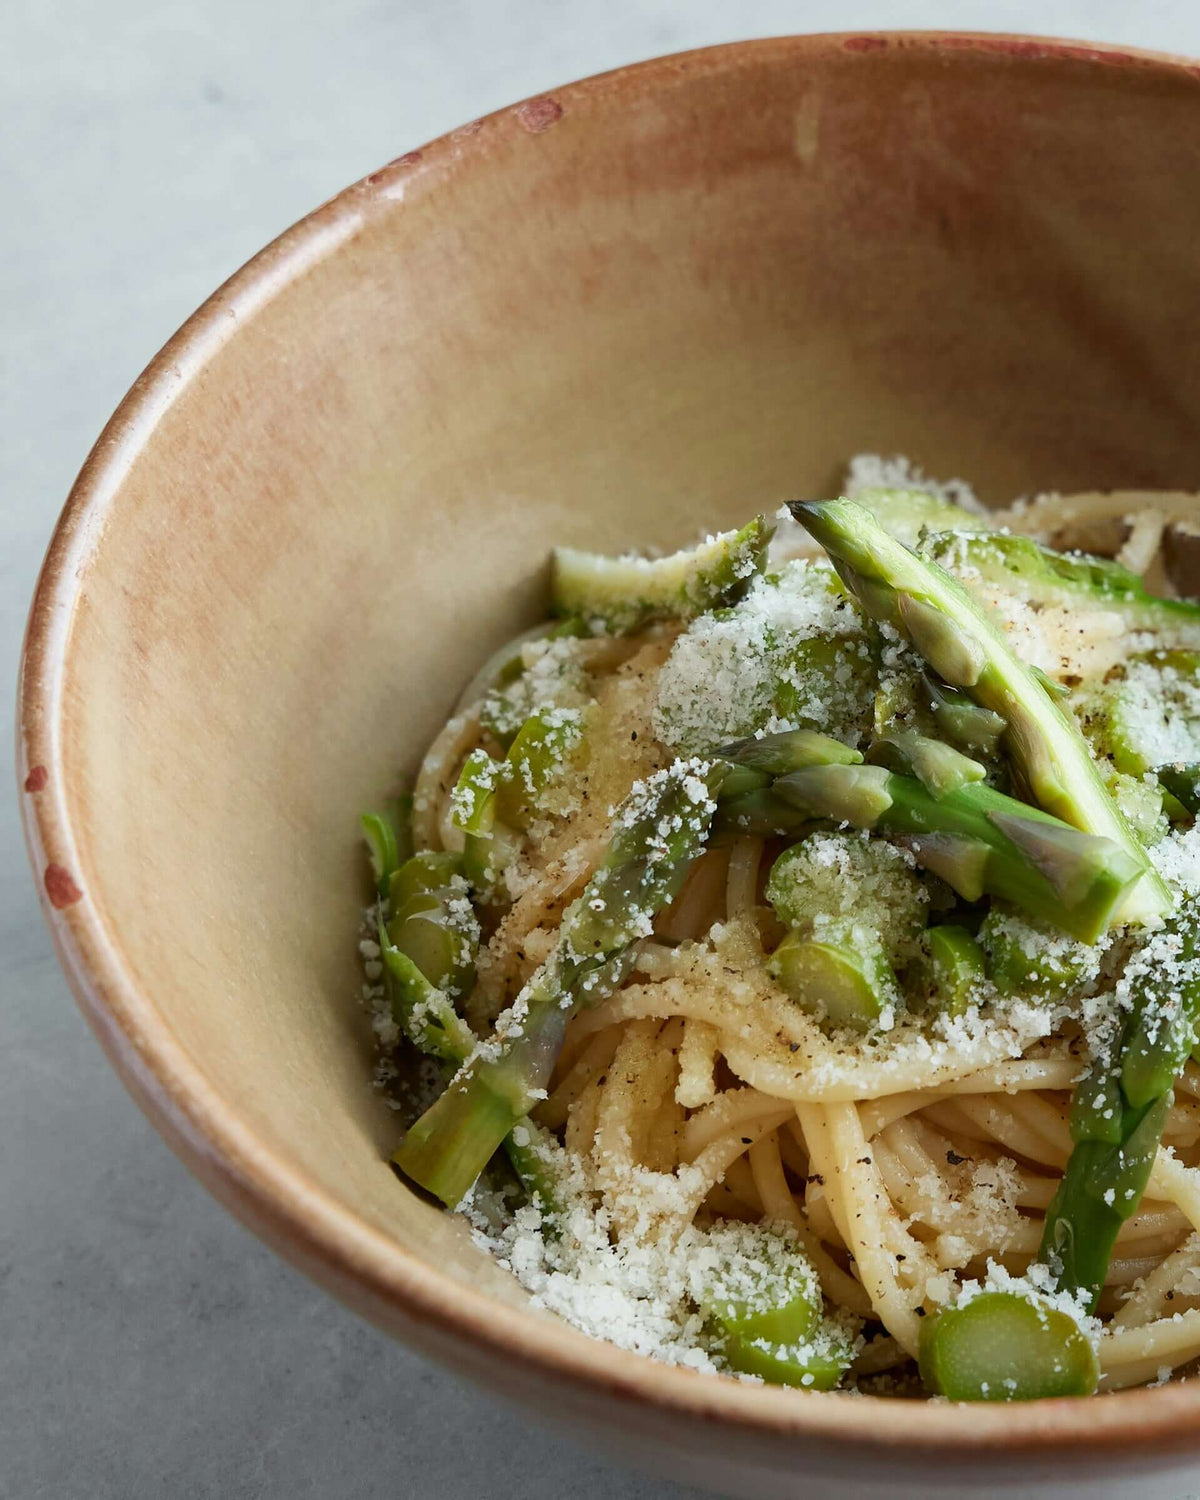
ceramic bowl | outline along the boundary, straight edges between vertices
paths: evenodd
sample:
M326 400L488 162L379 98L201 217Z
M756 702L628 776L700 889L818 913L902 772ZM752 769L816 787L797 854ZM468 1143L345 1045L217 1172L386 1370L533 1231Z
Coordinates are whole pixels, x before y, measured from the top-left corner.
M284 234L216 293L157 356L110 422L68 499L33 604L23 670L18 767L32 860L54 937L82 1007L130 1089L173 1146L220 1199L293 1262L380 1326L541 1414L674 1474L745 1494L1000 1492L1037 1483L1095 1495L1098 1476L1119 1477L1123 1493L1177 1493L1200 1456L1200 1384L1139 1391L1101 1400L973 1409L784 1392L672 1369L592 1341L536 1311L453 1219L406 1191L386 1165L395 1119L374 1092L355 950L361 882L355 815L418 755L487 651L540 615L551 541L605 548L670 544L798 494L829 493L848 454L905 452L937 475L969 475L995 501L1029 490L1200 485L1200 69L1161 57L1010 37L851 34L764 41L669 58L572 85L475 122L378 170Z

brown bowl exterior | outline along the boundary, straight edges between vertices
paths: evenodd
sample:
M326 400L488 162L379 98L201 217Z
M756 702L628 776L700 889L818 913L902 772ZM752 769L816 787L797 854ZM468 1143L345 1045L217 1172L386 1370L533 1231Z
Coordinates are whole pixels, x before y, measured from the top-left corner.
M285 234L216 293L153 362L109 424L70 495L33 602L23 668L18 756L29 848L55 940L82 1007L139 1103L211 1190L284 1254L369 1318L512 1397L711 1483L753 1494L793 1493L798 1477L952 1487L1142 1471L1200 1456L1200 1385L1009 1409L855 1400L758 1388L664 1367L590 1340L536 1312L453 1220L407 1192L384 1165L396 1125L370 1087L370 1043L357 1001L358 811L415 760L484 653L539 614L548 544L667 544L796 495L828 493L848 453L905 451L934 472L971 475L991 500L1044 488L1200 487L1200 69L1161 57L1017 38L883 34L780 39L673 57L576 84L474 123L375 172Z

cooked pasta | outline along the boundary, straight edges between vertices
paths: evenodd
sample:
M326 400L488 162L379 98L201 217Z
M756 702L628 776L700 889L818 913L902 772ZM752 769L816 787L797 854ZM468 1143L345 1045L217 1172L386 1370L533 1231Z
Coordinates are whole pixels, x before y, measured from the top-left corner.
M988 516L966 494L856 462L846 500L787 512L660 560L556 554L553 622L495 655L430 748L406 808L364 818L380 893L364 948L387 1042L436 1059L445 1088L405 1135L394 1160L402 1173L469 1217L479 1236L543 1304L589 1332L674 1363L807 1388L915 1392L920 1386L962 1400L1091 1393L1166 1378L1200 1356L1200 1070L1189 1060L1200 1001L1200 606L1178 596L1187 497L1046 499Z

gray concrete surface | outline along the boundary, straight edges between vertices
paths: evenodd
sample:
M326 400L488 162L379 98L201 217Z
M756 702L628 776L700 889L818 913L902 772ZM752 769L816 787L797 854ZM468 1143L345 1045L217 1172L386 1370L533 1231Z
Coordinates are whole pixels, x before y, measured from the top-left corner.
M1121 0L813 0L600 0L67 0L0 0L0 683L10 698L28 597L61 501L102 423L147 359L202 298L266 240L344 184L451 126L527 94L633 59L744 35L881 26L1040 31L1200 53L1200 9L1193 0L1132 6ZM86 1500L428 1497L683 1497L683 1489L626 1472L534 1427L369 1329L289 1270L231 1220L168 1153L122 1091L76 1013L38 915L10 790L0 796L0 1495L7 1500Z

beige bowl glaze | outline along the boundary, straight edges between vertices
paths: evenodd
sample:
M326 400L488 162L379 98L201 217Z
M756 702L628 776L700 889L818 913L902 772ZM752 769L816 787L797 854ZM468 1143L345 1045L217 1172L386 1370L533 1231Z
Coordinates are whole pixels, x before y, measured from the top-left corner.
M19 770L31 854L58 948L82 1006L121 1075L161 1131L217 1196L285 1255L378 1325L533 1409L681 1476L755 1495L838 1492L898 1495L1054 1482L1057 1494L1096 1493L1096 1476L1133 1475L1200 1462L1200 1385L1009 1409L866 1401L765 1389L667 1368L588 1340L531 1309L453 1220L406 1192L385 1165L396 1124L370 1088L371 1047L355 996L360 856L354 815L414 760L485 653L539 614L549 544L670 544L793 495L828 493L847 454L906 451L935 473L971 475L994 500L1031 488L1200 487L1200 69L1163 58L1034 40L875 34L774 40L678 56L573 85L474 123L377 171L285 234L215 294L154 361L109 424L76 485L54 538L32 610L22 681ZM1146 1481L1145 1493L1179 1493L1180 1473Z

